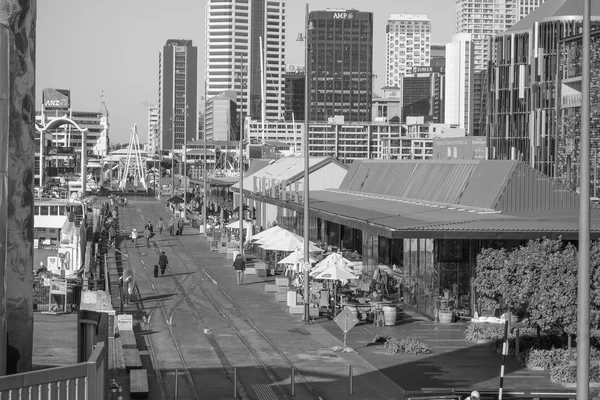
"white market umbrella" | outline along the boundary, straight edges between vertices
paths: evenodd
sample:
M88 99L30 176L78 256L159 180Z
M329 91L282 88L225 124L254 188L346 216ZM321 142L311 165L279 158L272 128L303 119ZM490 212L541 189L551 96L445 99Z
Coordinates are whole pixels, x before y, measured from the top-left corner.
M232 229L239 229L239 220L230 223L225 226L225 228ZM243 221L243 229L247 230L250 229L251 229L252 224L247 221Z
M355 275L340 267L330 266L314 277L314 279L333 280L342 280L340 281L347 280L358 279L358 276Z
M320 273L326 269L332 266L343 268L347 271L352 273L353 269L354 263L346 259L338 253L333 253L322 260L310 271L310 275L314 276Z
M286 230L278 226L273 227L265 230L254 235L249 239L252 241L257 241L268 238L283 232L287 232Z
M277 263L282 264L297 264L304 263L304 257L303 250L302 250L298 248L296 250L280 261ZM309 257L309 262L314 263L316 263L316 259L315 261L312 257Z
M286 251L291 252L298 248L302 248L304 240L299 236L291 233L287 233L282 236L278 236L266 241L259 241L261 247L267 250L278 251ZM320 252L323 250L311 243L309 243L309 252Z

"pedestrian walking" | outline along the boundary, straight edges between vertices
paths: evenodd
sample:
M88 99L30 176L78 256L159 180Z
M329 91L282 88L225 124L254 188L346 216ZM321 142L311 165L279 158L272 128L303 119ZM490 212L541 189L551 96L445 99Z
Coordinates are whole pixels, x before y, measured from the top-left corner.
M178 222L178 234L181 235L183 234L184 222L183 218L180 218Z
M157 263L154 267L154 277L158 277L159 270L159 266Z
M138 233L136 228L134 226L132 229L131 235L130 235L132 243L134 247L137 247L137 243Z
M164 224L162 218L160 218L158 223L157 226L159 231L159 235L162 235L162 232L164 228Z
M144 233L144 235L146 240L146 244L148 248L150 247L149 240L150 242L151 232L150 230L147 226Z
M154 232L153 231L153 225L151 221L149 221L147 225L149 230L150 230L151 236L152 237Z
M174 232L174 218L170 218L172 219L169 221L168 227L170 235L171 236L173 236Z
M244 272L246 267L245 262L244 260L240 254L238 254L233 264L233 266L236 272L237 278L237 284L239 285L243 285L243 280Z
M161 272L161 276L164 276L164 273L169 264L168 261L168 259L164 251L163 250L159 257L159 261L158 263L160 267Z
M116 231L114 225L110 225L109 230L108 228L109 240L110 245L114 245L115 243Z

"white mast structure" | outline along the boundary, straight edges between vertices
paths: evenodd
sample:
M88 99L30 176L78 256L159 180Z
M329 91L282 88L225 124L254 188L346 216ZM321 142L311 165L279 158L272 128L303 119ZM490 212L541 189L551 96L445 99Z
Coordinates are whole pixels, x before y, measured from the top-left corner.
M260 54L261 80L261 100L262 98L261 107L262 133L262 143L264 146L265 140L265 130L266 108L266 83L265 79L266 75L265 67L265 63L263 51L263 37L259 37L260 47L259 46Z
M124 167L121 174L119 188L123 191L127 185L127 178L129 174L133 175L135 188L139 182L142 183L144 190L147 190L147 186L145 178L146 176L146 170L145 159L142 157L140 148L139 135L137 131L137 126L135 123L130 134L128 149Z

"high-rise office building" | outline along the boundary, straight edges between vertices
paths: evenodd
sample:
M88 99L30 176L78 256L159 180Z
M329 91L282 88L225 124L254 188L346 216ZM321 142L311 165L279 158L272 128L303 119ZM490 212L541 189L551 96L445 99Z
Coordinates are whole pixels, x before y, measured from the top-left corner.
M484 95L486 75L485 71L489 60L488 40L505 31L534 9L543 4L545 0L456 0L456 33L468 33L472 35L474 72L473 77L472 105L473 123L467 133L474 136L485 135L481 128L486 125L481 123L485 118L484 101Z
M288 64L286 68L285 83L285 121L304 121L305 109L305 67L292 64Z
M426 15L402 14L392 14L387 22L386 31L386 86L399 86L403 77L406 72L411 70L415 66L430 66L430 58L431 24Z
M373 69L372 61L373 49L373 13L353 10L328 9L323 11L314 11L309 13L309 22L313 27L308 34L310 53L308 74L310 90L310 120L325 122L330 117L343 115L346 121L371 121L371 112Z
M444 123L444 98L445 86L444 67L431 67L413 67L411 71L406 73L403 78L402 91L402 123L405 123L407 117L418 117L422 116L426 122Z
M453 36L452 41L446 45L446 65L445 70L446 74L445 105L445 123L457 126L469 134L472 132L473 118L473 107L472 103L473 93L473 64L472 59L474 55L474 48L472 40L472 35L468 33L460 33Z
M238 104L242 104L244 116L260 120L264 117L271 120L283 118L284 104L285 44L285 2L277 0L208 0L206 4L205 49L207 98L218 95L225 91L234 90L238 93ZM265 100L263 109L263 85Z
M158 106L150 106L148 109L148 154L155 154L159 151L160 147L159 124L159 117Z
M430 66L434 68L445 68L446 50L446 44L432 44L430 47Z
M158 105L159 109L160 149L165 150L181 149L186 142L196 139L197 133L197 47L192 45L192 40L168 39L159 55L159 97Z

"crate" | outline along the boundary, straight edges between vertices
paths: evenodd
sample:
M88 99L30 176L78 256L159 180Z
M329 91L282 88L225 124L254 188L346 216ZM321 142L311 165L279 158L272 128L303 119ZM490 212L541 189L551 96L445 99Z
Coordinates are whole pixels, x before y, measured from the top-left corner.
M309 316L312 317L319 317L319 308L315 307L310 307L309 310Z
M275 283L277 286L281 286L288 287L289 285L289 279L287 278L275 278Z
M287 296L287 292L289 288L286 286L287 287L277 286L277 290L276 293L282 294L286 294Z
M277 293L278 291L278 286L271 284L265 284L264 289L265 292L268 293Z
M287 300L287 293L274 293L275 300L279 302L286 302Z
M246 268L244 272L245 275L255 275L256 273L256 269L254 268Z
M227 248L226 243L221 242L220 244L219 242L218 252L221 254L227 254Z
M230 260L234 260L236 255L240 253L239 252L237 249L227 247L229 248L226 248L227 259Z
M266 271L267 270L263 269L256 268L256 275L259 277L266 277L267 275Z
M304 312L304 306L302 305L297 305L295 306L290 306L289 309L289 313L294 315L303 314Z
M217 241L211 240L210 243L210 251L218 251L219 247L219 242Z

